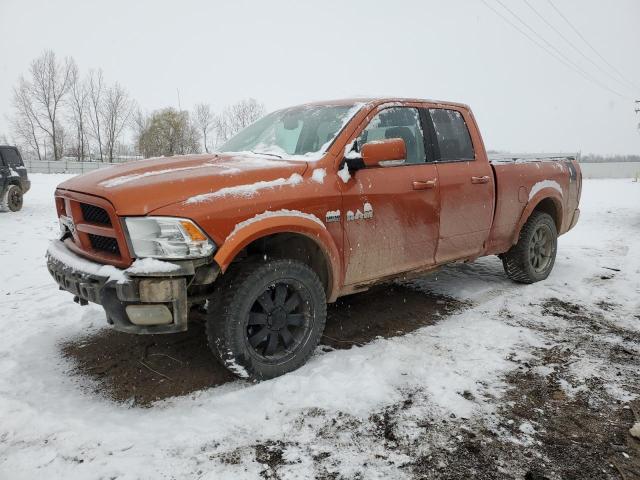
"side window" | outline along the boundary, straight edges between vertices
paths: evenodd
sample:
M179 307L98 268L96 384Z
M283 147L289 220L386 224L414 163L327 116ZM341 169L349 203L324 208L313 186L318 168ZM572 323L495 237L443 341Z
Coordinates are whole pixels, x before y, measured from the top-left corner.
M467 160L474 160L475 158L472 141L466 124L460 112L454 110L442 109L429 109L429 111L435 131L439 155L436 150L436 161Z
M408 164L425 163L424 137L421 126L419 111L415 108L405 107L395 107L382 110L373 118L357 139L357 147L360 151L362 146L367 143L372 141L397 138L404 140L407 154L405 162Z
M17 167L22 165L20 158L15 149L11 148L3 148L2 151L2 156L4 160L4 164L10 167Z

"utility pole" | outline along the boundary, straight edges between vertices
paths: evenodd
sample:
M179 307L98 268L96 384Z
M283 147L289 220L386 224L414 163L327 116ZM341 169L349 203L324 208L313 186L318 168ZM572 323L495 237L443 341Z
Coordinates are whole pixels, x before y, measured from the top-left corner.
M179 88L175 89L177 90L178 106L178 110L181 111L181 107L180 96Z

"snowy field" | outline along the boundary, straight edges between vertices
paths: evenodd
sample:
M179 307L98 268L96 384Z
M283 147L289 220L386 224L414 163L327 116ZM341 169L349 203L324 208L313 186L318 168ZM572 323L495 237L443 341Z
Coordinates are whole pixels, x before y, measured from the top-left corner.
M78 307L68 293L59 291L46 270L44 255L48 241L59 233L52 196L55 186L68 176L32 174L33 189L26 195L24 210L15 214L0 214L0 355L0 479L124 479L385 478L621 478L620 472L640 471L639 448L627 434L638 412L636 400L640 390L640 184L627 180L585 180L578 227L560 239L555 269L547 280L527 287L506 280L499 260L493 256L469 265L454 265L407 285L424 296L443 296L466 301L466 307L418 330L347 349L320 348L307 365L287 376L257 384L236 380L211 388L141 406L131 402L118 402L102 393L94 378L79 374L73 360L63 354L62 345L108 329L100 306ZM396 308L391 300L388 315Z

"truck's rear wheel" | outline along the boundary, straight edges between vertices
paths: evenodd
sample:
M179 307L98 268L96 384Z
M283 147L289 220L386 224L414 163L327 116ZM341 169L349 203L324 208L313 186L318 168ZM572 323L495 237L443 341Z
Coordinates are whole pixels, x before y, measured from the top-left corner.
M6 211L8 210L14 212L18 211L22 208L23 204L23 194L22 190L19 186L15 185L10 185L7 189L2 199L0 199L0 211Z
M503 266L508 277L515 281L522 283L533 283L547 278L554 266L557 249L557 231L555 223L551 216L545 213L536 211L529 218L521 230L518 243L502 256Z
M222 280L218 299L207 314L207 334L210 347L218 359L230 370L239 376L262 380L272 378L296 369L306 362L318 344L325 326L326 314L326 299L324 289L317 275L306 265L298 261L286 259L257 263L241 264L225 274Z

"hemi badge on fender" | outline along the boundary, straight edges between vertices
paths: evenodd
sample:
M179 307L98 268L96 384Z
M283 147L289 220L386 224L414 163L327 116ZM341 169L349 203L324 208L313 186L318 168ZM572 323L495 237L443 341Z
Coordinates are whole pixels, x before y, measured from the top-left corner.
M328 211L326 214L326 220L325 218L326 223L337 222L339 222L341 213L339 209L335 211Z

